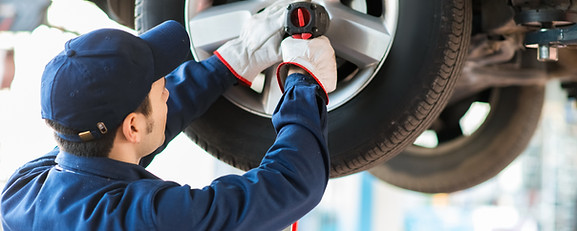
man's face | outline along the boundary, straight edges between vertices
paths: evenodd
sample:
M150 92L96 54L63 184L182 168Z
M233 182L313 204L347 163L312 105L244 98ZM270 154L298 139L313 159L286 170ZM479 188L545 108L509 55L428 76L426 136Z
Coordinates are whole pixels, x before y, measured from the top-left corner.
M151 112L147 119L148 121L149 132L144 138L142 143L144 150L143 150L145 154L149 154L155 150L164 143L165 137L165 132L167 113L167 101L169 97L169 92L165 87L166 82L165 78L161 78L152 84L151 89L149 93L149 97L151 108Z

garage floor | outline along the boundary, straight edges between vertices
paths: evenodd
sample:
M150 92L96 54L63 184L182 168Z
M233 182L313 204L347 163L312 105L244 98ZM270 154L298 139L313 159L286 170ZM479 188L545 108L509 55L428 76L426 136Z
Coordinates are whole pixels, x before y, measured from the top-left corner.
M575 103L567 100L557 82L550 82L547 87L547 96L541 125L527 150L511 165L495 178L483 184L457 193L429 195L403 190L381 182L366 172L332 180L321 204L300 222L300 230L338 231L343 230L552 230L576 230L577 194L577 168L577 115ZM16 60L16 76L10 90L0 90L0 188L4 184L13 171L25 162L41 155L55 147L51 132L40 119L39 98L39 81L44 65L63 48L63 43L76 35L42 25L33 32L14 35L0 34L0 49L14 47ZM162 178L201 188L219 175L243 173L226 165L213 158L195 145L182 134L174 140L148 169ZM55 0L49 16L50 22L80 33L103 27L120 27L110 21L92 5L76 0ZM61 4L75 4L76 15L71 15L69 11L62 11Z

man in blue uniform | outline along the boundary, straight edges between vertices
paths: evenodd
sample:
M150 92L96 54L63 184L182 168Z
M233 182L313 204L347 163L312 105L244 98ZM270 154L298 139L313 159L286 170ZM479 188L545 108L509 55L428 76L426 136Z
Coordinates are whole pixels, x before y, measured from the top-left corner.
M278 230L288 226L316 206L323 195L329 176L329 158L326 141L328 92L334 90L336 83L336 72L334 52L327 38L321 37L310 40L282 39L282 17L278 16L284 11L286 3L271 6L254 16L250 26L243 29L240 36L219 48L211 58L200 62L190 61L182 63L189 51L189 39L183 27L174 21L166 22L137 37L119 30L101 29L68 41L64 50L47 65L43 75L41 92L42 116L54 130L59 146L47 154L24 165L13 175L2 192L1 201L2 223L4 230ZM202 189L196 189L159 179L144 168L165 146L193 120L199 116L227 89L238 82L250 84L256 75L265 68L282 61L278 74L284 94L271 118L278 137L258 167L240 176L232 175L221 177Z

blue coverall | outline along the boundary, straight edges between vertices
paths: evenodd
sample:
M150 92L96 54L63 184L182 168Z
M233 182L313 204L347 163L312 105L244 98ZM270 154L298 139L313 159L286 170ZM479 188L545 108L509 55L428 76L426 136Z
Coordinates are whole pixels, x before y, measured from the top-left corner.
M327 115L325 101L318 96L323 94L318 85L307 76L299 74L290 75L286 81L284 94L272 117L272 122L277 133L277 138L258 167L247 172L241 176L235 175L220 177L202 189L192 189L188 186L162 180L150 173L144 168L158 152L162 151L167 143L204 112L227 89L238 81L217 58L212 57L202 62L188 61L167 76L167 88L170 92L165 144L154 153L144 158L139 165L122 162L107 158L92 158L82 157L61 151L57 148L45 155L22 166L9 180L1 195L2 224L5 230L193 230L279 230L286 227L307 213L319 203L327 184L329 176L329 155L326 141L327 129Z

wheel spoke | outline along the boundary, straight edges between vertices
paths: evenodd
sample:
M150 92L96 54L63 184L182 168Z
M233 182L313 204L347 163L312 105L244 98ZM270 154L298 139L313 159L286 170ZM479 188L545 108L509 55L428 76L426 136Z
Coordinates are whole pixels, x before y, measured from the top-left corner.
M267 75L263 92L261 101L262 103L265 114L272 115L282 95L276 76L273 73L272 67L271 70L267 74Z
M356 11L337 2L329 2L325 6L331 17L330 27L326 35L331 39L331 43L335 49L336 55L355 64L361 68L378 64L387 52L389 48L392 38L390 30L386 25L382 18L367 15Z
M193 48L197 54L199 59L204 59L211 55L214 50L227 41L236 37L240 34L240 30L243 24L256 12L266 6L266 1L244 1L207 8L204 6L193 7L189 6L188 13L189 20L188 29L191 37Z

